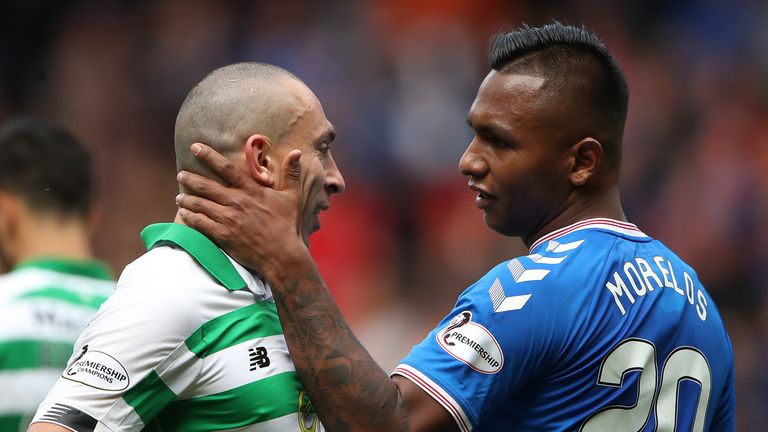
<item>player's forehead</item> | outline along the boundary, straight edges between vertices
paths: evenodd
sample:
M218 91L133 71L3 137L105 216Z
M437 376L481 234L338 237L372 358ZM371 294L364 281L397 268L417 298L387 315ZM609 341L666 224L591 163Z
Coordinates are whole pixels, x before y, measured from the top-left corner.
M294 131L303 136L311 143L322 141L331 142L335 137L335 130L333 125L326 117L322 104L315 94L304 84L300 82L296 82L294 89L295 101L296 102L295 109L296 117L293 126Z
M493 70L486 76L479 89L477 95L468 113L468 123L473 127L500 125L500 123L518 122L533 117L533 112L537 110L543 102L547 80L543 75L523 72L500 72Z

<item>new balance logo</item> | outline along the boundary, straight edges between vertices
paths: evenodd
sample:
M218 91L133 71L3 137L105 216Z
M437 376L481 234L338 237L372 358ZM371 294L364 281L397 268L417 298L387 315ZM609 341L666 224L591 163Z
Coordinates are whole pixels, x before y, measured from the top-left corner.
M264 368L269 366L271 362L268 356L266 348L262 347L257 347L253 348L249 348L250 364L250 371L254 371L258 368Z

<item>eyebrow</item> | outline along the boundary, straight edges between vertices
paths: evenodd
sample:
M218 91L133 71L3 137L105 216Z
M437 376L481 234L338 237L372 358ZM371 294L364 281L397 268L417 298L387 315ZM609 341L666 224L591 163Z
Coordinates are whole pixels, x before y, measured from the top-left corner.
M334 141L336 137L336 135L335 131L332 127L331 129L323 133L316 141L316 143L324 143L322 142L330 143Z

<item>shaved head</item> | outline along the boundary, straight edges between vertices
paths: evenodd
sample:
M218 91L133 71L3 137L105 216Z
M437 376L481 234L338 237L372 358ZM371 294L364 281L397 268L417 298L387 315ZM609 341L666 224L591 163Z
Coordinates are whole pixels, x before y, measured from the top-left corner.
M255 134L264 135L275 145L304 114L308 107L307 92L312 93L295 75L279 67L261 63L237 63L214 70L202 80L189 92L178 113L175 126L175 145L177 170L186 170L211 177L218 178L214 173L198 161L190 151L190 146L196 142L203 142L226 156L230 156L241 149L248 136Z

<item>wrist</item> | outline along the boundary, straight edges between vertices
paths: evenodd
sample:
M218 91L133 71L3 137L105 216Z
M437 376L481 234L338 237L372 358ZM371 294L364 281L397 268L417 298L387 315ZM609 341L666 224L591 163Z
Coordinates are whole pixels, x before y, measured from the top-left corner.
M307 247L303 242L296 245L281 249L281 253L271 255L269 260L260 269L263 276L274 286L282 286L287 282L306 273L306 271L315 267L315 264Z

